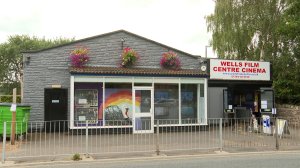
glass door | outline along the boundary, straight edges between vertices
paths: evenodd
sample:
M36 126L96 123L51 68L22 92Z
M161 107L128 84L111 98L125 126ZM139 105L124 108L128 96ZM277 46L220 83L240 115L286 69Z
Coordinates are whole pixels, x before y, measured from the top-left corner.
M154 131L153 126L154 128L154 121L153 108L154 104L153 97L153 87L134 87L133 92L133 104L134 108L133 113L133 133L153 133Z
M235 113L232 97L232 90L230 90L224 89L223 92L223 117L226 118L235 118Z

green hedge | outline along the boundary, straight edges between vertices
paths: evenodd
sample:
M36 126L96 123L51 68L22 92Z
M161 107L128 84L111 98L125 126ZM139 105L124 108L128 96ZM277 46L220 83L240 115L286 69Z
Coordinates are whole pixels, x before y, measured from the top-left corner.
M13 99L13 96L7 95L3 95L5 96L0 96L0 103L12 103ZM17 103L21 103L21 96L17 96Z

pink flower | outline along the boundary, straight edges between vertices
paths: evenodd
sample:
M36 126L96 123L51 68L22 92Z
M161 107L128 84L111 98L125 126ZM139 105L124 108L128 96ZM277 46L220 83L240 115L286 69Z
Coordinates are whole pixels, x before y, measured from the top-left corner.
M129 67L135 64L138 59L140 58L139 55L131 48L127 47L123 49L121 56L121 64L119 64L123 67Z
M181 67L181 63L179 59L179 58L176 53L172 51L169 51L164 53L163 52L162 57L160 61L160 64L162 68L170 69L179 70Z
M71 64L72 66L77 67L82 67L89 61L88 50L87 48L82 47L78 47L72 51L70 56Z

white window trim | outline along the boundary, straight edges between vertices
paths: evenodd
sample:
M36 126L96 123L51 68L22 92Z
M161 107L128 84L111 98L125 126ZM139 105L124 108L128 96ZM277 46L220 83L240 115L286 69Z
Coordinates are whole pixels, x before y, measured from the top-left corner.
M74 76L71 76L70 79L70 126L68 126L72 129L74 129L74 98L75 100L74 93Z
M197 84L197 112L198 118L197 116L198 122L199 120L201 124L200 111L200 98L201 92L200 94L201 90L200 87L201 89L200 84Z
M178 115L179 119L179 125L183 124L182 123L181 107L181 101L182 103L181 98L181 82L179 78L178 89L178 95L179 93L178 98L178 100L179 104L178 102L179 108L179 117Z
M203 124L207 125L207 116L208 102L208 96L207 98L208 94L208 79L204 79L204 95L205 101L205 105L204 109L205 107L204 114L204 121L205 123Z
M149 78L134 76L136 77L117 76L93 76L75 75L71 75L74 77L74 81L72 82L81 82L85 83L94 82L104 82L121 83L125 82L132 83L132 82L137 83L175 83L194 84L205 83L206 78L196 78L176 77L149 77Z

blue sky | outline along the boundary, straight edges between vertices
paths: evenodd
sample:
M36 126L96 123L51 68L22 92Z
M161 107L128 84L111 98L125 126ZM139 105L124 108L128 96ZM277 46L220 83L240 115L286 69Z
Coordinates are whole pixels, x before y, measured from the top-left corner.
M215 4L213 0L84 0L11 0L1 0L0 21L0 43L5 42L8 36L18 34L24 34L52 39L62 37L79 39L101 34L121 29L123 29L192 54L205 56L205 46L209 44L212 35L207 32L205 17L213 12ZM211 50L208 46L208 57L216 57Z

